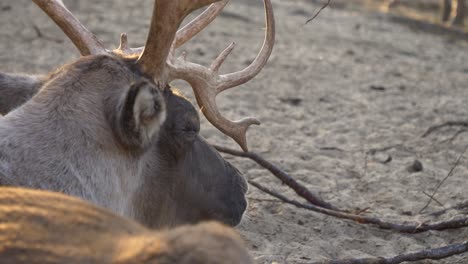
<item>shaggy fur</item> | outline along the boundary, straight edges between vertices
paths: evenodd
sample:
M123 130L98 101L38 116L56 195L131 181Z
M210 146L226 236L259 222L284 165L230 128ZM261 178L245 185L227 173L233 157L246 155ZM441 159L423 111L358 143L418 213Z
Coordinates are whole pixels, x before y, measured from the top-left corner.
M152 231L134 222L118 216L108 211L93 206L80 200L57 193L23 189L2 187L0 191L0 255L1 263L56 264L66 263L70 264L79 263L99 264L112 263L118 264L143 263L166 264L174 263L185 264L213 264L217 263L234 264L246 264L253 263L240 237L231 229L215 222L210 222L192 226L184 226L171 230L159 232Z
M96 171L96 165L102 153L98 146L97 159L79 153L94 144L101 146L103 142L94 141L81 145L73 139L64 140L58 135L63 134L60 121L56 121L56 129L39 124L38 130L44 130L42 138L25 136L25 140L16 139L17 145L28 145L28 149L42 146L42 152L54 151L47 159L25 158L13 165L6 158L13 153L0 149L0 184L23 186L60 191L83 198L124 215L129 216L150 227L171 226L207 220L217 220L230 225L238 225L247 206L245 196L247 185L241 173L229 163L199 135L200 124L198 114L190 102L167 87L162 93L167 109L167 117L159 132L159 136L146 145L135 148L133 143L135 134L128 133L134 129L131 121L120 124L115 113L124 113L108 106L103 108L111 111L103 114L109 120L113 120L104 132L104 142L115 137L120 138L118 152L128 153L130 160L138 156L142 157L137 167L135 162L127 166L133 167L133 172L127 172L128 181L139 181L138 187L130 184L131 189L125 199L117 199L117 204L128 203L127 208L110 207L104 200L116 199L109 192L121 195L124 190L122 180L111 182L104 180L98 182L88 173L114 175L116 166ZM83 85L82 75L80 71L69 69L77 66L73 64L46 76L22 76L0 73L0 98L9 98L0 102L0 107L6 114L29 99L41 89L41 94L46 93L50 94L50 84L58 76L75 80L78 84ZM119 74L115 77L99 74L99 78L107 77L116 78L115 83L130 78L139 79L140 75L131 62L115 59L117 69L112 69L111 73ZM92 125L87 121L92 112L101 111L92 99L82 111L86 114L76 117L78 130ZM122 96L106 97L103 106L120 105L127 98ZM51 115L50 106L45 105L43 110L41 116ZM119 72L118 67L126 67L128 77ZM66 89L62 92L78 93L77 88ZM6 116L17 116L17 112L25 111L20 108ZM41 171L36 171L35 165L39 163L43 165ZM61 160L59 168L48 166ZM78 100L86 101L88 96L79 94L75 97L86 97ZM24 131L32 132L25 123ZM8 178L1 177L1 173L8 173ZM81 165L78 166L71 161L66 162L64 157ZM138 149L146 154L136 155ZM55 144L59 139L66 144ZM126 130L129 137L121 136ZM90 79L86 84L93 86ZM16 167L14 175L11 166ZM52 149L49 145L59 145ZM130 140L123 144L121 140ZM97 79L96 84L103 83ZM24 94L31 96L25 99ZM69 104L66 99L62 103ZM46 175L38 176L39 172ZM35 115L32 119L37 120Z

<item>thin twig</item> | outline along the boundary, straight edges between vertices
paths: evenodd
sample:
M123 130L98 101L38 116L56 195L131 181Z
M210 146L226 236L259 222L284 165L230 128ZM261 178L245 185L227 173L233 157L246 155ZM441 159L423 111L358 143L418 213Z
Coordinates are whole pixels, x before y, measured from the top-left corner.
M266 193L271 195L285 202L296 206L297 207L314 211L320 213L344 219L352 220L361 224L372 224L377 226L382 229L393 230L403 233L417 233L432 230L440 230L460 228L468 226L468 218L453 220L432 224L415 224L411 225L407 224L397 224L384 221L378 218L362 216L344 211L339 210L332 206L329 208L321 206L321 203L329 204L320 200L322 202L318 204L316 199L320 199L312 194L307 188L296 181L289 175L253 152L242 152L219 146L213 145L218 151L232 155L251 159L256 162L261 166L269 170L273 175L277 177L290 187L301 197L310 202L309 198L316 203L304 204L294 200L292 200L257 183L249 180L249 183Z
M37 25L33 24L33 28L36 33L38 38L43 39L49 40L58 43L62 43L63 41L63 40L52 37L46 36L48 35L43 34L39 27Z
M466 127L468 128L468 122L462 121L450 121L443 123L443 124L432 126L426 130L426 131L422 136L423 138L428 136L434 132L442 128L447 127L457 126Z
M344 152L346 151L342 149L337 147L321 147L318 149L326 151L335 151Z
M439 216L445 213L450 210L462 210L468 208L468 201L464 201L464 202L457 204L448 208L445 208L441 210L430 213L430 215L435 216Z
M458 131L451 137L442 141L442 143L450 142L451 143L457 139L460 135L466 132L468 132L468 130L466 129L461 129Z
M468 252L468 241L464 241L466 242L455 244L451 244L447 246L437 248L433 248L405 254L387 258L380 257L357 259L329 260L323 261L314 262L311 264L398 264L404 262L411 262L430 259L433 260L438 260L446 258L457 255L464 254Z
M368 176L367 175L368 169L368 163L369 153L367 150L365 153L364 168L363 178L364 177Z
M466 152L468 148L468 144L464 149L462 153L458 156L454 164L449 172L445 178L441 181L433 192L430 196L430 198L427 203L419 212L420 213L422 213L430 204L434 198L434 197L440 188L453 173L454 171L458 166L462 158Z
M331 0L328 0L327 3L324 4L314 16L306 21L305 24L307 24L312 21L330 4Z
M257 198L253 197L247 197L248 200L256 201L261 202L266 202L281 203L281 201L272 199Z
M444 205L434 197L430 194L429 195L426 191L422 191L424 192L422 193L428 197L433 200L442 207L444 207Z
M364 216L342 212L328 209L309 204L305 204L288 198L287 197L272 190L254 181L248 181L251 185L268 194L281 200L286 203L296 206L296 207L305 209L342 219L352 220L360 224L374 225L380 228L380 229L391 230L402 233L419 233L433 230L438 231L450 229L455 229L464 227L468 227L468 218L464 218L431 224L426 224L428 223L414 225L410 224L404 224L392 223L373 217Z
M257 163L261 166L268 170L285 184L291 188L301 197L305 199L310 203L317 206L329 209L340 210L330 204L324 201L321 198L314 194L304 186L298 182L293 178L289 175L271 163L267 161L257 154L252 152L244 152L231 149L215 145L213 145L218 151L232 155L249 158Z

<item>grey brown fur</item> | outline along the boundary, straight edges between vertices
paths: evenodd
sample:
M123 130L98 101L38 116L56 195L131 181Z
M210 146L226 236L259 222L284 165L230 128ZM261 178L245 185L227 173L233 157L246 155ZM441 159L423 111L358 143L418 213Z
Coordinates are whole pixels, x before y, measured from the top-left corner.
M129 216L150 227L170 226L207 220L218 220L231 225L238 224L246 208L245 194L247 187L245 180L237 170L227 162L199 135L199 121L197 111L188 101L168 88L161 93L167 104L167 120L161 128L159 137L154 140L150 146L135 149L128 142L115 150L126 152L130 160L139 159L132 171L123 172L104 168L93 173L84 171L96 169L96 163L109 163L109 161L99 161L100 151L88 157L80 151L95 144L100 145L120 133L118 122L111 122L104 140L100 142L96 141L81 145L77 141L81 136L66 140L56 136L65 134L61 129L53 129L42 122L36 125L43 135L37 135L24 124L25 140L19 140L18 144L33 148L46 143L41 151L51 154L46 158L43 154L24 152L42 157L48 161L17 157L18 162L12 164L5 159L16 152L0 150L0 162L4 164L0 171L9 176L2 181L12 185L54 190L81 197L122 214ZM74 64L52 74L48 77L32 77L21 86L15 83L17 77L0 73L0 79L7 80L0 88L0 98L8 97L9 105L0 105L5 114L12 110L12 106L20 105L24 101L23 96L25 90L31 97L44 82L44 89L32 101L51 96L50 82L58 75L78 74L70 69ZM111 197L112 193L120 195L125 191L121 187L132 185L128 184L113 185L108 190L104 187L112 183L102 181L97 183L94 175L106 175L110 176L124 174L130 179L138 182L123 201L116 197ZM77 127L83 126L92 129L87 121L89 114L75 116ZM92 110L103 111L94 103L95 99L91 98L82 111L88 112ZM32 107L27 104L4 118L9 119L13 116L24 116L24 108ZM116 69L129 63L118 59L106 57L106 61L116 61ZM140 78L137 69L127 69L128 78ZM69 90L78 97L85 96L80 94L79 89L67 88L64 92ZM57 111L51 111L44 105L46 111L42 115L57 115ZM127 203L129 208L109 204L110 199L120 205ZM88 184L80 179L84 172L87 176ZM109 101L116 96L107 98L106 104L117 104ZM60 102L67 103L71 99L67 96ZM51 145L60 140L65 144L58 143L52 150ZM68 120L62 118L62 122L57 121L55 126L60 127L60 123ZM49 165L61 161L57 168ZM112 112L106 115L115 121ZM126 75L110 70L120 77ZM35 167L38 163L43 165L40 170ZM48 177L35 176L38 172ZM7 172L7 168L13 167L14 171ZM82 128L71 129L74 133ZM79 100L86 102L87 96ZM85 88L86 94L91 89ZM37 115L29 115L34 119ZM90 192L92 186L97 187ZM82 77L76 79L82 82ZM137 151L144 151L144 155ZM57 130L62 132L56 135ZM31 182L30 177L36 181ZM102 127L96 122L97 127Z
M42 85L44 81L43 77L37 76L33 76L18 74L14 74L0 73L0 116L6 114L13 109L18 107L24 103L32 97L39 89Z
M141 185L143 165L147 156L142 152L157 133L151 126L141 125L133 125L133 130L122 133L115 133L117 127L124 129L119 119L121 114L128 110L124 102L134 86L145 82L138 94L144 94L144 90L158 90L152 85L150 80L143 77L127 66L124 61L107 56L85 57L64 67L51 79L46 82L41 90L29 101L0 120L0 170L13 185L59 191L86 199L123 215L133 216L135 209L131 202L133 195ZM163 97L158 92L152 99L139 105L135 104L130 106L135 111L136 124L144 119L143 113L158 104L159 111L149 113L149 118L159 127L165 119L165 109ZM128 145L129 139L137 136L139 146ZM126 124L133 120L126 120Z

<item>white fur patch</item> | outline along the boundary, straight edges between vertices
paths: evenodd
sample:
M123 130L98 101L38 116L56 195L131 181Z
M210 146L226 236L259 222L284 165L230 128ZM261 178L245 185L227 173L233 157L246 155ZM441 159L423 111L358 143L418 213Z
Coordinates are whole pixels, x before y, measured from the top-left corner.
M156 133L158 133L161 126L164 122L166 118L166 109L164 101L162 97L159 93L155 93L150 89L155 89L154 87L147 85L141 88L135 100L134 109L134 119L136 123L136 127L138 127L145 136L146 140L150 140ZM160 106L156 112L155 108L155 104L159 104Z

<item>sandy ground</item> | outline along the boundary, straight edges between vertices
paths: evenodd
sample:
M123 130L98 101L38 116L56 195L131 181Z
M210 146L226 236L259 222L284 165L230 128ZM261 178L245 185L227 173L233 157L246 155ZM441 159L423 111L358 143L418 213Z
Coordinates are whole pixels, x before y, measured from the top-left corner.
M463 133L449 141L458 129L446 129L427 138L420 137L429 126L450 120L468 120L468 43L463 36L444 32L429 25L412 24L405 20L382 14L362 12L342 5L327 9L312 23L304 26L304 21L319 8L315 1L287 1L273 0L277 16L277 42L275 50L266 68L254 81L220 95L218 100L222 113L233 119L253 115L262 120L262 125L251 129L248 135L251 150L258 152L287 171L312 190L339 207L354 209L370 208L366 213L397 221L425 221L432 218L417 214L428 200L423 192L430 192L449 171L457 157L468 144L468 133ZM249 194L250 207L244 221L239 227L258 263L304 263L327 258L386 256L465 240L468 235L467 229L411 235L403 235L324 216L282 204L251 187ZM44 73L78 57L74 47L42 12L28 0L3 0L0 4L0 71ZM232 0L223 15L203 33L184 48L189 51L189 59L206 65L233 40L238 43L237 49L222 70L227 73L245 67L254 57L262 42L264 29L261 0ZM111 47L116 47L120 32L128 32L131 44L136 46L144 43L151 10L152 0L116 1L66 1L77 17ZM468 152L452 175L438 192L436 198L446 207L468 200ZM248 177L294 198L293 192L282 185L264 170L248 160L227 157ZM236 147L234 143L203 120L202 133L210 142ZM419 263L468 263L468 254L437 262L428 261ZM424 170L417 173L409 172L408 167L416 160L421 160ZM398 146L371 156L365 154L368 149ZM442 220L460 216L463 212L452 211L434 220ZM442 208L434 202L428 212ZM40 29L40 37L33 27ZM190 97L190 90L184 89Z

